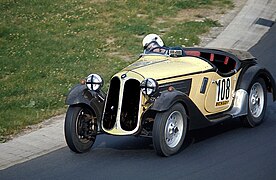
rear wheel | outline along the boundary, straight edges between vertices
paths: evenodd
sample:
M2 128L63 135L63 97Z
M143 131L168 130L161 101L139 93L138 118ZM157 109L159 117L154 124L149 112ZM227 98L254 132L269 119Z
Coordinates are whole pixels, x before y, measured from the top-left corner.
M263 79L259 78L258 78L251 83L251 85L247 91L249 95L248 102L248 114L245 116L244 116L241 118L243 123L246 127L254 127L262 123L264 118L267 104L267 92L266 85Z
M84 106L69 106L66 115L64 129L65 133L65 137L68 147L73 151L77 153L81 153L90 150L95 141L97 133L97 120L92 110Z
M177 153L181 147L185 138L186 133L187 129L187 117L185 109L182 104L178 103L174 105L173 105L170 109L164 112L157 113L154 123L153 128L153 144L156 151L158 155L165 156L169 156Z

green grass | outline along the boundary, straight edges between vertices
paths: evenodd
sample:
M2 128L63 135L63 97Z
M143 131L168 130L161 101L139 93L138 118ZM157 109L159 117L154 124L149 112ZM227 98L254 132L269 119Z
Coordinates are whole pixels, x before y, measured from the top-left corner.
M198 35L208 32L209 28L218 25L214 20L206 19L201 22L177 21L172 20L178 12L190 8L210 8L210 12L214 8L225 8L234 6L230 0L183 0L175 1L171 0L151 1L102 1L80 0L57 0L53 1L45 0L0 0L0 104L0 141L4 141L7 136L18 132L28 125L32 125L52 116L65 112L66 108L64 101L69 89L81 79L92 72L101 74L106 81L116 72L135 60L137 54L141 53L142 49L141 43L142 37L149 33L161 34L167 45L182 45L191 46L199 43ZM156 22L159 17L164 22ZM159 33L162 29L166 29L166 32Z

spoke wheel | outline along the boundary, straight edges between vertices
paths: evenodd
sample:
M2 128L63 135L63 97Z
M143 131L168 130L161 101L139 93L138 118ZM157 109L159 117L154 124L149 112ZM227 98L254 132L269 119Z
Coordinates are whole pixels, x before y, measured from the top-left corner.
M92 110L86 107L76 106L70 106L67 111L64 125L65 137L68 147L73 151L77 153L81 153L90 150L95 141L97 133L97 120Z
M245 116L241 117L241 119L243 123L246 127L254 127L262 123L265 115L265 112L267 104L267 92L266 85L263 79L259 78L259 79L253 81L247 92L248 92L249 96L248 101L248 114Z
M163 156L169 156L177 153L180 149L184 141L187 129L187 117L185 109L182 104L178 103L174 105L170 108L170 109L164 112L157 113L157 114L154 121L153 130L153 144L157 154Z

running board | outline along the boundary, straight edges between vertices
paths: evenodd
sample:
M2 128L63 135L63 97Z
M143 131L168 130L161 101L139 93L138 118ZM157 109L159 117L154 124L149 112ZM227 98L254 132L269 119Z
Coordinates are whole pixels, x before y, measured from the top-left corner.
M229 114L215 114L217 115L213 115L207 116L208 120L213 124L215 124L228 120L233 118L233 116Z

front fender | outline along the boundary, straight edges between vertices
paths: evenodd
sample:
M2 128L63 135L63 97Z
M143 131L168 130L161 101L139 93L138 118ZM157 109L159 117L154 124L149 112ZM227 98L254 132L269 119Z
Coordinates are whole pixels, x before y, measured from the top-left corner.
M186 110L188 116L189 122L189 130L197 129L209 126L215 124L207 119L201 112L198 108L188 96L180 91L175 90L171 92L167 91L161 93L161 94L155 101L151 107L150 110L160 112L168 110L170 107L176 103L181 103L184 107Z
M186 97L188 96L179 91L173 90L175 91L166 91L162 92L160 96L156 98L152 106L151 105L151 110L158 111L164 111L168 110L171 106L177 102L184 102L184 99L188 98Z
M95 113L98 119L99 119L100 121L103 110L104 102L106 96L104 92L103 91L99 91L95 92L96 91L91 91L84 85L79 84L77 85L71 89L65 101L66 104L69 105L73 105L84 104L90 107Z
M238 82L237 90L240 89L242 89L246 91L248 90L253 80L257 78L263 78L266 84L268 91L272 93L273 95L273 99L275 102L276 98L276 88L275 81L273 77L270 72L266 69L257 65L254 65L245 70L245 72L240 75Z
M84 95L84 90L87 89L85 85L78 84L72 88L68 94L66 98L65 103L68 105L73 105L83 103L89 105L89 99L85 98L84 99L83 93Z

